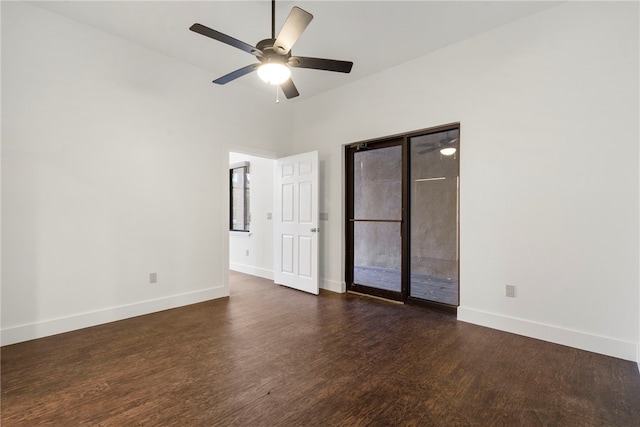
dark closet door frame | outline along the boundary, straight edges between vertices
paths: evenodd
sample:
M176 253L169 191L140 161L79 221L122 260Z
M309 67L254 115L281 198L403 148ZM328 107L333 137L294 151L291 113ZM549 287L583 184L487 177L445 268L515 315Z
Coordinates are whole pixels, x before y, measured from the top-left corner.
M345 146L345 169L346 177L345 200L345 243L346 247L345 274L345 279L347 291L362 293L378 297L433 309L457 315L457 306L449 305L431 301L410 297L410 240L409 236L410 226L410 212L409 181L411 174L409 158L409 138L457 129L460 139L460 122L452 123L390 136L352 143ZM357 284L353 283L354 259L354 178L353 161L355 153L362 150L376 149L394 146L402 145L402 192L401 237L402 241L401 270L401 292L395 292ZM456 237L459 241L459 227ZM458 259L458 278L460 277Z
M392 137L356 143L346 146L346 208L345 223L347 256L345 267L347 290L371 295L391 300L404 302L408 295L408 289L403 272L408 268L408 261L405 255L407 239L407 211L408 190L406 177L402 176L402 184L401 232L402 251L401 262L401 293L354 283L353 273L354 269L354 232L355 224L358 220L354 218L354 172L353 167L355 154L360 151L378 149L396 146L402 146L402 171L406 170L408 157L406 136L399 137Z

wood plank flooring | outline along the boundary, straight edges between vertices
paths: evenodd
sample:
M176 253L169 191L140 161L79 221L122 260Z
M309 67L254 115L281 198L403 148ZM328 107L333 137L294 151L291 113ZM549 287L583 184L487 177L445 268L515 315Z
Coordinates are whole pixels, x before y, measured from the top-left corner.
M198 304L23 343L2 347L2 426L327 426L640 426L640 375L634 363L459 322L450 315L351 294L321 293L318 297L278 286L264 279L232 273L231 297Z

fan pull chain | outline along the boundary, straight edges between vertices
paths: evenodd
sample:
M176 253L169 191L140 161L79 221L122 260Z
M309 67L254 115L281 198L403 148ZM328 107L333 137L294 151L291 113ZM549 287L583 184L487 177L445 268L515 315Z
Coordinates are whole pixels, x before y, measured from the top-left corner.
M279 86L277 85L273 85L275 86L276 94L276 104L279 104L280 100L279 99Z

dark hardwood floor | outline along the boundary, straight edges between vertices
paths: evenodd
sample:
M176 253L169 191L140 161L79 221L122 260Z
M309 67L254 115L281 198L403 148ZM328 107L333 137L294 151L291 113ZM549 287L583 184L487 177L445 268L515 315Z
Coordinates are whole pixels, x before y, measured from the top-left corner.
M94 327L2 348L2 426L134 426L468 426L640 426L640 375L634 363L455 321L450 315L355 295L323 292L317 297L274 285L269 281L232 272L231 297Z

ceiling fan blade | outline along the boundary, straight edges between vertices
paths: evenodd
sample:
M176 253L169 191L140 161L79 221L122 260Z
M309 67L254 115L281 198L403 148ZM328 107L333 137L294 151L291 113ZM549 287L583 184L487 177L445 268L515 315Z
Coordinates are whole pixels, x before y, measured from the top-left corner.
M290 99L299 96L299 93L291 78L290 78L279 86L281 87L281 88L287 99Z
M247 52L258 57L262 57L262 51L253 46L205 26L198 23L194 23L190 28L190 30L218 41Z
M273 46L275 52L282 55L288 53L309 24L313 18L313 15L298 7L294 6L291 11L284 24Z
M442 147L436 146L430 146L418 152L421 154L425 153L429 153L440 149Z
M421 155L426 153L430 153L440 149L440 147L436 146L428 146L428 147L420 149L415 149L415 152Z
M238 78L250 73L257 69L261 64L257 63L256 64L252 64L239 69L217 79L212 82L214 83L223 85Z
M292 67L314 69L338 72L348 73L352 70L353 62L320 58L304 57L295 56L290 58L287 64Z

